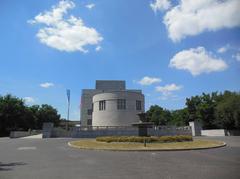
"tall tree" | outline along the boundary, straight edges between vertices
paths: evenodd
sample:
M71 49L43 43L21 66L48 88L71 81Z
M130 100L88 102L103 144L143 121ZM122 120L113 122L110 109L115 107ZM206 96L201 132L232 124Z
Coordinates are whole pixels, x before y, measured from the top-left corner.
M171 119L171 112L168 110L164 109L161 107L157 105L153 105L155 106L151 106L150 108L146 113L147 117L149 121L154 122L155 125L167 125Z
M24 120L25 110L24 101L16 97L9 94L8 95L0 97L0 133L3 135L5 135L9 133L9 131L14 130L21 128L24 129L26 126L26 124Z
M5 136L9 134L11 130L19 130L38 129L42 129L43 122L53 122L56 126L59 124L60 120L60 116L57 111L56 109L51 106L46 104L39 106L38 105L28 106L25 105L23 100L9 94L5 96L0 96L0 136Z
M220 96L217 104L215 113L216 117L216 124L219 126L217 127L228 129L240 129L240 94L238 93L232 93L228 91L227 91L220 95Z
M189 113L187 108L183 108L185 109L176 110L172 111L172 118L170 122L171 125L181 126L185 126L188 125L189 119Z
M201 100L199 96L193 96L195 97L187 98L186 101L186 105L188 110L189 116L189 121L195 121L193 120L199 121L200 119L200 114L198 108L198 107L201 102Z
M36 114L37 118L36 128L41 129L44 122L50 122L54 123L55 127L56 126L59 124L60 120L60 115L58 114L56 109L49 105L45 104L43 104L38 110Z

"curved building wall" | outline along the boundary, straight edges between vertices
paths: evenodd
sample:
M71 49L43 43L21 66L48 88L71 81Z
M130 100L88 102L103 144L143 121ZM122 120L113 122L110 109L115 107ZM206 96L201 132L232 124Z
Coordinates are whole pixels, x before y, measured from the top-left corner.
M134 123L138 122L140 118L136 115L139 113L144 112L144 96L142 93L127 91L113 91L115 92L104 93L98 94L94 96L93 97L93 115L92 126L131 126L133 122ZM124 109L118 109L118 99L125 99L126 101L126 108ZM105 110L99 110L99 105L100 101L105 101ZM136 105L136 101L141 101L141 109L137 110Z

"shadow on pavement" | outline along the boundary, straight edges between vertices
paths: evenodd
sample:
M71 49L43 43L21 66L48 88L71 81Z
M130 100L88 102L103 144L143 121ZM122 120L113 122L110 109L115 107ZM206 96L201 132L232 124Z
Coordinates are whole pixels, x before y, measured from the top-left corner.
M13 169L13 167L21 165L26 165L26 163L20 162L5 163L0 162L0 171L9 171Z

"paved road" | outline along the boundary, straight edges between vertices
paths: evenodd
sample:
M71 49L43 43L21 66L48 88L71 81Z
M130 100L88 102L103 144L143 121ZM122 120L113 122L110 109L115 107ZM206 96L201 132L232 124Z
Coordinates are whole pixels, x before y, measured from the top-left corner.
M96 179L100 178L104 179L117 178L121 179L128 178L134 178L139 179L144 178L153 179L151 178L176 179L191 179L195 178L210 179L240 179L240 137L222 137L217 139L223 140L227 142L228 146L221 148L195 151L161 152L121 152L80 150L68 147L67 142L72 139L16 139L0 138L0 179L74 179L78 178L85 179L92 178Z

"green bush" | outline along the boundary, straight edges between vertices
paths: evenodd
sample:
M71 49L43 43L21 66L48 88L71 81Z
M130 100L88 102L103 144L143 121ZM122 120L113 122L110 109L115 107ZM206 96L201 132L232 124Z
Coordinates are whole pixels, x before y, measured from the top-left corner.
M161 143L168 142L177 142L190 141L194 140L192 138L192 136L182 135L178 135L176 136L159 136L161 137L153 136L149 137L131 136L108 136L98 137L97 136L96 141L103 142L108 142L106 143L115 142L136 142L143 143L144 141L144 139L147 143L156 142L163 142Z

